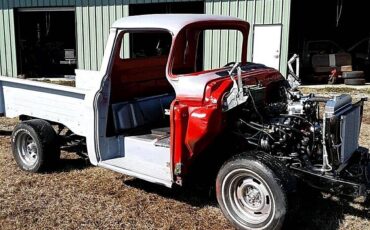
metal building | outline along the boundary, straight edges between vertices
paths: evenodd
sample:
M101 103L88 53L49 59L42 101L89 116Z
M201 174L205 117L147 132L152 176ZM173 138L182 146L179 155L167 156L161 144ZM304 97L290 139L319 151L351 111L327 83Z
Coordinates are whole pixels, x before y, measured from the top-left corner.
M116 19L134 14L149 13L178 13L189 12L235 16L251 23L251 29L249 38L248 57L249 61L261 62L263 56L268 64L278 68L285 74L288 55L290 12L291 0L206 0L202 1L182 0L0 0L0 75L15 77L23 73L27 66L35 66L36 62L53 52L60 46L65 50L57 64L47 67L54 70L60 68L60 66L81 69L98 70L103 56L104 48L108 35L110 26ZM229 49L240 43L238 36L235 32L229 32L221 33L216 31L205 34L204 65L208 68L228 63L240 54L240 49ZM44 34L48 34L49 40L43 42L43 47L39 47L40 41L46 39ZM60 38L71 47L62 47ZM38 63L40 69L46 67ZM267 52L271 57L266 59Z

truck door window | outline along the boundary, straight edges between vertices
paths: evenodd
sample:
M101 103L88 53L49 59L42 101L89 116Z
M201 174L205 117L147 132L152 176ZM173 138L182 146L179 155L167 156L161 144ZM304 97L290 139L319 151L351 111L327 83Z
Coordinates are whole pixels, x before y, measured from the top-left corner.
M176 50L178 50L174 58L174 66L172 72L177 75L180 74L187 74L221 68L231 62L241 62L241 49L243 40L243 36L241 32L236 30L209 29L200 31L192 30L186 31L184 35L185 39L180 40L176 45ZM218 44L222 44L220 49ZM204 57L209 57L208 59L204 59Z
M118 49L119 49L114 59L111 77L112 81L112 102L121 102L138 98L168 93L173 91L166 77L166 66L172 38L171 34L168 32L155 30L157 31L129 32L122 31L117 40L119 45Z

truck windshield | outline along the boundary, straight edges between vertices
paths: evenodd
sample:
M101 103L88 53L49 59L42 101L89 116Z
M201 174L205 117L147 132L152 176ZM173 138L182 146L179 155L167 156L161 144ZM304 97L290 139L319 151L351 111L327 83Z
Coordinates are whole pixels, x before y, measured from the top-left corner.
M171 45L172 37L168 32L163 32L159 31L157 32L135 32L125 33L123 37L122 42L120 54L121 59L136 58L145 58L159 56L168 56Z

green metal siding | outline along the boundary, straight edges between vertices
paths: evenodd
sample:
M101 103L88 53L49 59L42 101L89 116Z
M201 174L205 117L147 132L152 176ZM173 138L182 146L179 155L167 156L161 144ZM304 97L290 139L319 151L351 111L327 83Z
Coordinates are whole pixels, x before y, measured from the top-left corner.
M286 0L285 0L283 5L282 22L283 27L282 28L282 42L281 46L280 63L280 71L285 74L287 73L287 65L289 49L289 34L290 18L290 14L291 2Z
M0 75L5 75L6 71L6 62L5 37L5 33L4 35L5 30L4 26L4 19L3 21L4 15L5 10L0 10L0 68ZM0 0L0 8L1 8L3 4L2 0ZM1 29L2 28L4 28L4 29Z
M14 28L13 6L14 2L12 1L4 0L0 0L0 9L4 9L0 11L0 55L1 75L14 76L15 74L14 70L16 69L15 39Z
M273 24L282 25L282 30L280 64L280 70L282 73L286 73L287 66L289 33L290 11L291 0L231 0L227 1L223 0L205 0L205 13L209 14L234 16L245 20L250 23L250 30L248 46L248 60L252 60L253 29L254 25L269 24ZM241 47L241 38L239 33L238 37L235 33L226 31L224 32L208 32L205 39L207 46L205 46L205 68L214 68L235 60L235 58L240 59L241 52L241 48L234 49L237 47Z
M76 35L78 64L78 68L85 69L98 70L101 64L105 46L108 36L110 25L117 19L129 15L128 5L133 4L186 1L184 0L0 0L0 75L11 76L17 76L17 65L15 37L14 16L15 8L30 7L49 7L66 6L75 7L76 23ZM286 66L288 50L290 7L290 0L205 0L205 13L220 15L229 15L238 17L251 23L251 31L249 39L248 52L248 59L251 60L252 52L253 24L282 24L283 28L280 68L282 72L286 72ZM206 34L205 40L208 46L204 47L205 55L205 66L208 68L221 65L239 58L241 54L241 48L235 49L236 43L240 48L241 40L240 35L233 31L222 33L215 31L216 32Z

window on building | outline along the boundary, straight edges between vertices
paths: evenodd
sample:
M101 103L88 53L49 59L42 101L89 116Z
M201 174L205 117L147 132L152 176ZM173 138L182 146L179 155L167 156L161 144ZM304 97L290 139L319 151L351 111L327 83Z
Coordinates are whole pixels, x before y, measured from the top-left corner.
M25 8L23 9L18 9L16 13L16 30L18 69L18 73L27 78L34 77L62 77L68 75L74 75L74 71L77 66L76 43L76 38L75 13L73 8Z

